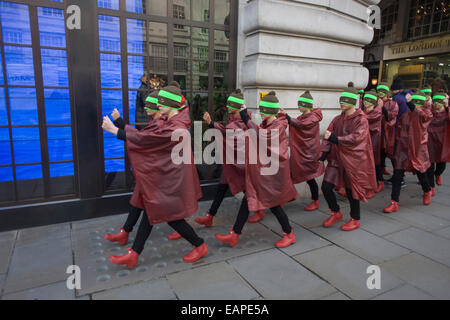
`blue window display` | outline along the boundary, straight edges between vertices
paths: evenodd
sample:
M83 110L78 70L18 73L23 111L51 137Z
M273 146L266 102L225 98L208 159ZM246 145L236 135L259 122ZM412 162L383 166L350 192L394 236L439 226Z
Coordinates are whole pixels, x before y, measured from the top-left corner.
M141 86L141 82L140 79L144 73L144 57L142 56L135 56L129 55L128 58L128 84L130 89L137 89Z
M0 165L7 165L12 163L11 154L10 137L8 128L0 128Z
M44 86L67 87L69 86L68 74L67 63L67 55L65 50L41 49L41 53L42 67Z
M42 166L40 165L28 165L24 166L16 166L16 179L19 180L40 179L42 178Z
M127 19L127 47L128 53L139 54L144 54L144 47L146 39L145 40L144 26L144 22L141 20Z
M143 13L143 11L142 0L126 0L126 10L130 12L137 13Z
M12 181L13 180L13 176L12 167L0 167L0 182Z
M123 117L122 100L122 91L118 90L102 90L102 115L104 116L108 115L109 116L116 107L121 114Z
M46 116L46 120L47 124L63 124L70 125L71 121L70 98L68 89L44 89L45 108Z
M73 176L74 174L74 168L73 163L69 162L70 163L60 163L50 164L50 177L56 177Z
M12 128L12 134L14 150L14 159L16 164L33 163L41 162L41 156L40 141L39 128L35 127L28 127L24 128Z
M48 127L47 130L48 141L48 145L49 161L69 161L73 159L72 144L72 135L70 127Z
M31 37L30 23L28 7L29 6L25 5L2 1L0 4L0 15L2 27L3 39L3 43L9 43L31 45L32 42Z
M106 173L113 172L121 172L125 171L125 166L124 159L119 159L117 160L105 160L105 171Z
M129 121L130 123L134 123L136 122L135 119L136 103L137 91L129 91Z
M104 157L107 158L115 158L124 157L124 145L123 141L119 140L116 136L110 133L105 133L104 136Z
M34 68L32 48L28 47L4 46L5 56L5 60L7 79L9 85L26 85L33 86L35 85Z
M8 125L8 120L7 109L5 92L5 88L1 87L0 88L0 125Z
M38 123L37 103L36 98L36 90L33 88L8 88L11 112L11 117L12 125L37 125Z
M99 33L99 45L100 51L115 52L120 52L120 21L118 17L107 16L103 15L98 15Z
M101 81L102 88L122 88L121 73L121 56L113 54L106 54L102 53L100 56Z
M119 9L119 0L98 0L98 7L101 8L117 10Z
M38 7L38 18L40 38L40 45L47 47L53 47L66 48L65 29L64 10L54 8Z

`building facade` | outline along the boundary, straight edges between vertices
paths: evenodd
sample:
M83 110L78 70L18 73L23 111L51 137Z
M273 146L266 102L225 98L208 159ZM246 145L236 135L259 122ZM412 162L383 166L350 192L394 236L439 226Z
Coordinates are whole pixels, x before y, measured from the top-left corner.
M370 71L370 85L374 87L378 81L386 81L391 84L395 77L400 76L404 83L405 88L421 88L427 85L431 85L436 89L443 87L449 89L450 83L450 2L442 0L382 0L379 5L382 11L381 29L376 31L372 43L366 47L364 64Z
M0 230L24 227L97 217L126 212L134 181L123 143L101 129L102 117L117 107L127 122L133 125L145 124L138 115L143 96L173 80L178 81L188 102L193 120L201 120L204 112L209 111L218 122L226 119L225 101L230 92L238 87L243 89L248 107L255 109L260 95L275 89L285 110L297 111L297 97L306 89L311 90L316 106L325 109L324 129L333 116L337 114L339 93L352 80L357 88L367 87L370 72L363 66L364 47L372 41L373 29L367 25L368 15L367 8L378 0L300 1L273 0L58 0L0 0L0 216ZM205 199L211 198L220 175L220 167L203 164L197 166ZM68 28L68 21L74 18L74 13L66 9L72 5L80 7L80 29Z

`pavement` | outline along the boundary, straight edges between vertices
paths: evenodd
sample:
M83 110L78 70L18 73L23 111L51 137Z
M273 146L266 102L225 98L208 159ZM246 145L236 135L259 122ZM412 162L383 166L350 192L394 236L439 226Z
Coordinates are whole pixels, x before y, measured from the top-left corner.
M219 242L213 237L216 232L226 233L232 225L241 201L233 197L225 199L211 228L203 228L190 219L192 225L208 244L210 252L208 256L193 264L182 263L181 257L193 248L184 240L169 241L166 236L173 231L166 224L155 226L135 269L114 265L107 260L110 255L124 254L131 245L137 228L131 235L127 247L108 242L103 238L104 232L117 232L125 220L126 214L108 217L0 233L0 298L4 300L60 299L69 300L137 299L172 300L210 300L308 299L321 300L355 300L360 299L397 300L450 299L450 174L448 169L444 176L444 185L437 188L437 193L430 206L422 206L422 191L415 176L407 174L407 186L402 190L399 213L383 214L382 209L389 204L390 187L365 204L361 204L361 229L351 232L340 231L341 222L327 230L320 225L328 216L328 208L322 196L319 211L305 213L302 208L309 203L307 198L284 205L297 237L297 244L278 250L273 244L282 236L281 227L271 213L267 212L265 219L257 224L247 224L237 246L233 248ZM65 271L69 265L77 265L80 269L81 288L74 290L67 289L66 281L71 275ZM372 274L367 272L369 266L377 266L380 271L380 287L369 289L367 283ZM345 198L337 196L346 220L349 220L349 205ZM196 216L203 215L212 202L201 202ZM297 188L307 188L303 184Z

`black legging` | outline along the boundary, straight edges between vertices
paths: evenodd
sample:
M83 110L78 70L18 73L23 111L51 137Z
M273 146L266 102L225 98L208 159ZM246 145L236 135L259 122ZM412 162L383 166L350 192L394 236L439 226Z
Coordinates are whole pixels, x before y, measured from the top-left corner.
M445 162L443 163L432 163L430 167L427 171L427 175L428 181L431 187L434 188L435 186L435 176L441 176L445 170L446 168L446 164Z
M382 182L384 181L383 174L383 167L381 165L377 165L376 168L376 175L377 181Z
M201 246L205 241L197 235L192 227L184 220L184 219L180 220L168 222L169 225L191 244L196 247ZM139 254L141 254L143 250L145 243L150 235L153 227L149 222L145 211L144 211L138 231L133 245L132 250Z
M132 231L138 220L142 211L142 209L135 207L134 206L130 204L129 209L129 213L127 217L127 219L123 227L124 231L129 232L127 233L132 232Z
M386 161L387 155L384 148L381 148L380 159L381 159L380 164L380 165L382 169L386 167ZM390 159L393 167L394 167L394 160L392 159Z
M334 191L335 185L326 181L323 181L322 186L322 191L329 207L332 212L339 212L340 208L337 202L336 196ZM360 201L353 198L351 189L346 188L346 192L350 205L351 209L350 214L352 218L356 220L360 220Z
M315 179L314 179L307 181L307 183L310 189L312 196L312 200L316 200L315 201L319 200L319 188L317 183Z
M248 203L246 198L244 195L239 211L233 230L237 234L241 234L244 226L248 219L249 215ZM270 208L271 212L275 215L278 221L282 227L282 229L285 233L290 234L292 230L292 228L290 224L287 216L283 209L279 206L272 208Z
M401 189L401 182L403 181L405 170L399 170L395 169L394 172L392 179L392 187L391 200L398 202L399 202L400 195ZM424 192L429 192L432 190L431 189L427 173L424 173L416 172Z
M219 208L224 199L227 192L229 188L228 184L219 184L218 187L215 197L211 206L208 212L211 216L215 216L216 215Z

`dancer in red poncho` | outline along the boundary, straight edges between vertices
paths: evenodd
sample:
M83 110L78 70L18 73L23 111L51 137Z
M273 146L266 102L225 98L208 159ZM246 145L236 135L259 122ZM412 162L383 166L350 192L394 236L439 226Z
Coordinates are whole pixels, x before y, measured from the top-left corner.
M431 165L428 150L428 127L432 119L432 111L425 107L426 98L423 92L417 90L412 97L408 94L406 98L410 110L402 115L397 126L396 141L396 146L394 162L394 174L392 180L392 185L391 204L383 210L386 214L399 211L398 205L401 188L401 184L405 171L415 171L421 184L424 193L423 200L424 205L428 205L431 203L432 191L428 180L427 171Z
M298 106L302 115L297 118L292 118L286 114L289 125L289 135L291 176L294 184L298 184L306 181L311 191L312 198L312 202L303 209L306 211L314 211L319 209L319 188L315 179L323 174L325 170L323 163L317 161L320 156L320 123L324 117L320 108L313 109L313 98L308 90L298 99Z
M283 238L274 245L279 248L287 247L297 241L286 214L281 206L288 202L295 200L298 196L290 176L288 144L286 134L288 123L284 116L277 118L280 107L275 92L271 92L262 98L259 108L263 121L259 127L250 120L245 105L240 113L242 121L248 126L246 148L245 194L234 226L231 232L226 235L216 234L216 238L220 241L235 246L249 215L249 210L255 211L269 208L276 217L282 227L284 234ZM278 157L269 164L263 164L261 154L267 151L266 155L270 154L271 158ZM258 152L258 147L268 149Z
M393 100L389 98L391 92L387 83L383 82L377 86L378 103L381 105L382 114L383 113L381 129L382 129L381 140L380 163L382 174L387 175L391 174L386 168L386 158L390 158L393 165L394 153L395 133L397 121L397 117L399 112L399 107L397 103ZM379 190L384 189L384 182L379 184ZM379 179L376 180L380 181Z
M182 96L178 83L172 81L169 86L159 91L158 98L158 106L160 110L167 118L156 130L145 130L141 132L132 127L127 125L124 130L114 126L108 117L104 118L103 128L127 141L127 147L136 180L136 189L140 191L139 195L133 204L142 206L146 213L148 219L142 219L133 247L124 256L111 256L110 261L119 265L126 265L130 268L134 268L138 262L138 258L151 232L153 225L166 222L194 246L193 250L182 258L184 262L195 262L208 253L208 248L202 239L198 237L194 230L184 219L193 215L198 209L198 201L201 197L201 191L197 171L193 161L193 155L189 146L190 155L183 155L191 158L189 163L175 164L172 158L172 149L178 145L178 141L172 141L172 134L184 132L190 127L189 110L181 107ZM190 145L190 139L188 140L183 142Z
M360 227L360 200L367 201L367 197L377 188L374 161L372 146L367 118L361 109L355 109L359 97L353 88L349 88L342 93L340 100L342 114L334 118L325 134L322 148L323 154L320 160L323 161L328 157L329 161L322 186L322 190L332 213L331 217L324 221L323 226L330 227L343 218L333 190L336 186L339 188L346 188L346 192L351 206L351 220L340 228L345 231L351 231Z
M442 154L449 154L450 145L444 142L445 137L450 133L450 116L448 106L449 99L444 91L438 91L433 97L433 106L432 108L433 118L428 128L428 148L431 165L427 172L428 174L428 180L432 189L432 194L435 195L435 178L437 185L441 186L443 182L442 179L442 175L446 167L446 161L450 160L450 159L445 160Z
M369 91L364 95L363 106L363 110L367 117L369 123L369 127L373 151L375 163L377 182L378 182L378 186L375 192L378 193L384 190L383 170L381 166L381 156L382 134L382 128L383 108L384 108L382 100L377 98L377 94L373 91ZM368 196L369 199L373 197L374 193L373 193Z
M219 123L212 121L210 114L207 111L204 115L204 119L211 129L216 129L220 131L224 137L223 142L223 150L222 154L223 164L223 169L219 185L215 197L211 206L206 215L195 219L197 223L208 227L212 226L213 220L228 190L235 195L245 190L245 164L238 164L233 154L229 156L233 163L228 163L226 153L228 140L226 138L227 130L233 130L237 137L231 141L228 142L233 144L227 147L237 155L240 153L245 156L244 146L239 141L244 139L244 133L248 128L242 120L239 113L241 108L244 104L244 97L240 89L238 89L231 94L227 101L227 108L229 116L227 123L225 127ZM255 223L263 219L265 214L263 210L259 210L254 216L249 218L249 223Z

